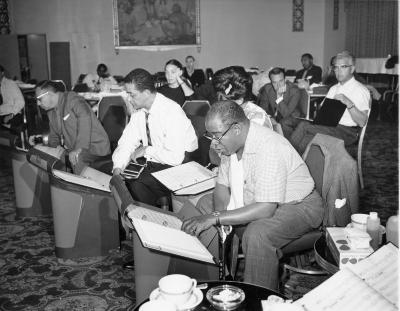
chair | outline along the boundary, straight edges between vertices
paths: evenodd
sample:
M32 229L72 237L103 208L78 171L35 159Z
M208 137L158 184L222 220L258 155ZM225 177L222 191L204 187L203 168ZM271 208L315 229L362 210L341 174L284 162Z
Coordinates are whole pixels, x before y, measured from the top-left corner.
M63 80L51 80L56 83L57 87L57 90L61 92L65 92L67 89L66 85Z
M199 163L204 166L208 164L209 160L208 156L208 152L210 147L210 141L202 136L206 132L205 123L205 117L210 108L209 102L204 100L193 100L191 101L187 101L183 104L182 108L187 116L191 121L196 133L198 140L199 148L189 154L189 159L193 160Z
M333 185L327 188L324 188L325 179L331 177L325 174L325 168L330 165L330 170L341 174L341 172L332 167L332 163L338 163L338 165L345 165L342 170L351 174L350 167L354 167L354 173L356 169L355 161L345 151L343 141L334 137L320 134L317 134L309 144L303 156L303 158L309 169L310 173L314 180L316 189L321 195L323 199L324 209L324 215L322 224L319 228L309 232L298 238L292 241L281 249L281 255L286 257L290 256L294 256L295 266L287 264L283 264L283 277L287 274L288 270L308 274L326 274L326 271L310 270L303 269L304 253L308 252L313 249L315 241L324 233L324 229L328 226L344 226L348 224L352 213L357 212L358 208L358 200L350 196L346 205L340 209L336 209L332 201L332 197L341 198L340 194L330 193L333 189ZM239 240L235 235L232 239L231 252L231 263L230 272L232 276L235 276L237 265L237 260L244 256L238 254L239 246ZM328 151L332 148L339 148L343 149L344 153L341 151L337 153ZM357 186L355 186L354 197L358 198ZM339 189L341 193L346 190ZM357 183L357 178L354 182ZM340 158L342 162L338 161Z
M109 138L112 152L116 147L124 129L127 123L128 118L126 105L124 99L120 96L106 96L101 99L98 105L98 118L102 124Z

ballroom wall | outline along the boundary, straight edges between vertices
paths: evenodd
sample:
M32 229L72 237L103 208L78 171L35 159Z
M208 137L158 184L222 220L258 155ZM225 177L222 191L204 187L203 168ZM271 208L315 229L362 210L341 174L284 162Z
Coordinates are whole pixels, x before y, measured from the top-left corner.
M114 49L113 40L113 27L112 0L10 0L11 29L13 33L23 34L34 33L46 33L48 42L61 41L70 41L72 81L75 81L79 74L94 71L99 61L108 64L112 73L123 75L135 67L143 67L152 72L162 71L166 60L173 58L183 61L186 55L192 54L197 60L199 67L218 69L228 65L240 64L246 67L256 66L263 69L267 69L272 66L279 66L296 69L300 68L300 54L307 52L313 53L315 63L324 67L329 60L331 54L344 48L344 35L345 31L343 3L344 0L340 0L340 17L339 30L332 31L333 0L304 0L304 32L292 32L292 0L200 0L201 28L201 47L200 51L195 47L190 47L168 51L158 51L122 50L117 54Z

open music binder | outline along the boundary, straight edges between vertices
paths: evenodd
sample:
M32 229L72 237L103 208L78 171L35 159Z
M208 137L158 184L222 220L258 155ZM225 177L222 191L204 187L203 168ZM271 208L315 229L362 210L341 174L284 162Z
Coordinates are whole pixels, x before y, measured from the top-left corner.
M388 243L366 258L354 265L341 270L324 282L306 294L300 299L293 303L302 306L304 310L313 311L321 310L332 311L384 310L398 310L398 263L399 257L398 255L399 249L392 244Z
M112 176L110 183L110 188L121 214L129 220L136 231L144 247L167 253L213 264L219 263L197 237L188 234L181 230L182 222L174 213L162 210L146 204L134 201L125 185L125 183L121 176Z
M176 166L156 172L151 174L169 189L176 195L193 195L201 193L211 189L215 187L216 179L216 175L215 173L196 162L192 161Z

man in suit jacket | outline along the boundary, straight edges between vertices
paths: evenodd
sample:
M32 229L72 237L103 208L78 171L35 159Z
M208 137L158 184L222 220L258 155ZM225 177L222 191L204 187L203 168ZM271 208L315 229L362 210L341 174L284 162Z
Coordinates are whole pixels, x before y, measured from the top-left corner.
M36 97L38 105L46 111L49 119L50 130L49 137L49 147L56 147L60 145L68 151L68 156L74 172L79 174L85 165L90 165L97 160L111 153L109 139L103 127L83 97L79 96L74 92L59 92L54 82L46 80L39 83L36 87Z
M297 71L296 76L295 82L296 82L300 79L307 80L309 84L310 85L314 83L320 83L322 80L322 68L313 64L313 57L311 54L307 53L302 55L301 60L301 64L302 62L303 69Z
M268 113L277 122L281 125L283 133L286 138L289 138L299 122L299 121L296 117L301 117L301 109L300 105L301 95L299 88L289 81L285 81L285 75L283 69L277 67L270 70L269 75L271 82L267 84L260 89L259 95L256 103Z

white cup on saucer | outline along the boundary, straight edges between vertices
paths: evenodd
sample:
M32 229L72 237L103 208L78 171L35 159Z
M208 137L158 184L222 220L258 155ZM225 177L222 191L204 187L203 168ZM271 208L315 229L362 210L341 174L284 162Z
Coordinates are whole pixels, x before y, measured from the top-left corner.
M352 227L355 228L365 231L366 231L368 214L364 214L358 213L357 214L353 214L351 215L351 219Z
M168 311L177 311L176 305L172 303L167 301L155 300L151 300L147 302L140 306L139 311L161 311L159 310Z
M165 300L174 303L177 307L187 302L192 295L195 288L196 288L197 282L196 280L188 277L188 276L180 274L172 274L164 277L160 279L158 284L161 297Z

